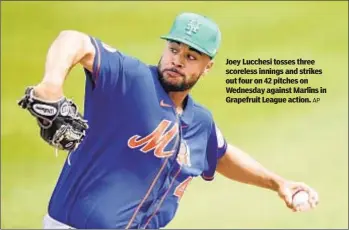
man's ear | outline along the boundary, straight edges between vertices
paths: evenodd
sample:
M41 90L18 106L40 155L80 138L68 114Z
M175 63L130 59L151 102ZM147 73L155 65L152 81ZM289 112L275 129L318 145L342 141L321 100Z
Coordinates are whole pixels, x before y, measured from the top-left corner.
M211 61L207 64L203 73L202 76L205 76L212 68L214 64L214 61L213 60L209 60Z

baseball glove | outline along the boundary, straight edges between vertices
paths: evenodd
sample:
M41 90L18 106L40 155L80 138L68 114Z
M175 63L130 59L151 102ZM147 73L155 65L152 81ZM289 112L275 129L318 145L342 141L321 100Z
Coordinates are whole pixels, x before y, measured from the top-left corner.
M64 97L57 101L46 101L34 96L34 87L29 87L25 90L25 94L18 103L23 109L27 109L37 120L37 122L40 127L40 135L43 140L57 149L69 151L75 150L83 140L88 126L87 121L82 118L75 103L71 100Z

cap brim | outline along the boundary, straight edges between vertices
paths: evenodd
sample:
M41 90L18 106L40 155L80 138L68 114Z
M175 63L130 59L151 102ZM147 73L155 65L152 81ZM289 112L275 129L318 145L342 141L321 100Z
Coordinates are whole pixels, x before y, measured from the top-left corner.
M211 54L194 43L188 40L181 38L175 37L168 35L163 35L165 36L160 36L161 39L177 41L178 42L180 42L189 46L207 55L212 58L213 56Z

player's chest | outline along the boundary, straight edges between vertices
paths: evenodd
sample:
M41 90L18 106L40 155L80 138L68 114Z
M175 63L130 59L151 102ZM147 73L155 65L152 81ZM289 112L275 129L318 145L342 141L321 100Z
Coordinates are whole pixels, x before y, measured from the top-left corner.
M131 132L127 140L128 147L140 153L146 153L146 160L151 164L165 164L167 169L171 171L180 168L182 173L195 176L201 174L206 165L206 151L208 140L209 126L194 120L189 123L187 118L194 115L193 104L188 103L182 115L178 115L174 105L169 97L160 87L156 82L145 81L135 84L133 89L138 94L130 94L129 97L132 106L127 107L128 111L129 117L133 117L134 124L128 126L128 130Z
M182 122L179 116L164 113L163 115L157 119L153 119L139 126L137 131L127 139L128 147L137 153L149 163L158 166L163 165L169 173L174 172L180 169L180 173L192 176L199 176L205 168L206 164L206 153L208 132L197 125L188 125Z

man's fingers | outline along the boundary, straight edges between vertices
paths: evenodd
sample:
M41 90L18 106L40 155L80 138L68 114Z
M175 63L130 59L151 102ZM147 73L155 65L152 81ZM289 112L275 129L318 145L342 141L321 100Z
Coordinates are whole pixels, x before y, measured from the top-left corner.
M311 191L309 193L309 202L312 208L316 207L318 205L319 201L319 197L317 192L311 189Z

